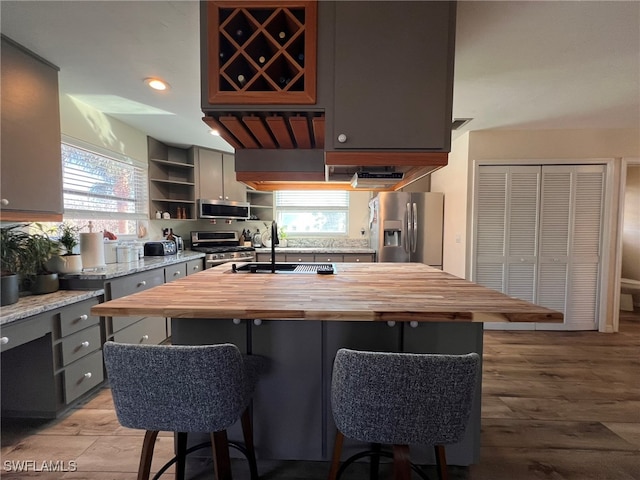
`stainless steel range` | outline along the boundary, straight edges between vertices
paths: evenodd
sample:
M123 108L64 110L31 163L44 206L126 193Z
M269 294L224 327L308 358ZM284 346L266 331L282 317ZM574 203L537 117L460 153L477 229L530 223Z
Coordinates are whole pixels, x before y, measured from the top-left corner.
M255 261L255 248L241 246L238 233L234 231L191 231L191 250L206 253L205 262L205 268L210 268L228 262L250 262Z

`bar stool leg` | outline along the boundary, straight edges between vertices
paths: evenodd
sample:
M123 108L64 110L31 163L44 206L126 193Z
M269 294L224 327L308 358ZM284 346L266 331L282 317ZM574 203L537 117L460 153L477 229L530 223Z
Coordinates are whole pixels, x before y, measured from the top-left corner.
M226 430L211 433L211 441L213 453L215 480L232 480L231 470L228 440Z
M370 480L378 480L379 476L379 468L380 458L379 454L381 450L381 444L377 443L372 443L372 451L376 453L372 455L370 461Z
M448 480L448 471L446 459L446 455L445 446L441 445L434 446L439 480Z
M150 476L150 470L156 439L158 435L159 431L146 431L144 437L137 479L140 480L148 480Z
M249 464L251 480L258 480L257 463L255 453L255 449L253 441L253 432L250 411L248 407L246 408L241 417L241 422L244 441L247 452L247 456Z
M337 429L334 444L334 448L331 467L328 479L331 480L336 480L339 467L344 438L344 435Z
M175 432L176 444L176 459L175 480L184 480L185 476L186 468L186 461L187 439L187 432Z
M411 465L409 459L409 445L393 445L393 480L411 480Z

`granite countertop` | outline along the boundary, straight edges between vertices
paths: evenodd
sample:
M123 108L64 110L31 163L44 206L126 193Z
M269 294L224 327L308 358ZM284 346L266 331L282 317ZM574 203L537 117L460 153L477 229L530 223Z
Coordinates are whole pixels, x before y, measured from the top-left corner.
M79 291L75 290L58 290L57 292L41 295L24 294L17 303L10 305L1 307L0 312L0 325L4 325L25 318L52 310L85 300L104 294L104 290Z
M206 257L204 253L192 251L184 251L175 255L144 257L136 262L107 264L105 268L74 274L65 274L60 276L61 279L86 280L104 280L119 277L150 270L178 263Z
M290 253L294 254L298 253L321 254L375 254L375 250L370 248L356 247L276 247L275 251L278 253ZM271 253L271 248L266 248L256 248L256 253Z

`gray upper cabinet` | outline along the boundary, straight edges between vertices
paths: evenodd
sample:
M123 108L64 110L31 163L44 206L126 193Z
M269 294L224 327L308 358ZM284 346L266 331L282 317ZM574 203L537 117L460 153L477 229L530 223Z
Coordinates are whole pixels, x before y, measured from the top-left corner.
M341 1L335 3L335 27L334 96L333 108L327 111L327 133L326 150L354 149L359 150L408 150L449 151L451 139L452 103L455 29L455 2Z
M236 181L235 174L235 161L233 155L203 148L193 148L192 153L197 159L196 163L198 171L198 189L197 198L219 200L246 202L246 185Z
M1 73L1 176L2 207L0 220L31 221L62 221L63 208L60 122L58 91L58 68L3 36L2 40Z

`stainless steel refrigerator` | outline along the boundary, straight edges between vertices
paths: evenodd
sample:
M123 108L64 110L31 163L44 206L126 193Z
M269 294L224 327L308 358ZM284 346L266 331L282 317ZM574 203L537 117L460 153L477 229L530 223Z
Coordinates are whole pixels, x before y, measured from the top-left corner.
M369 202L370 216L370 236L371 248L376 249L376 257L378 262L421 262L442 269L443 222L444 194L435 192L421 193L397 192L381 192Z

